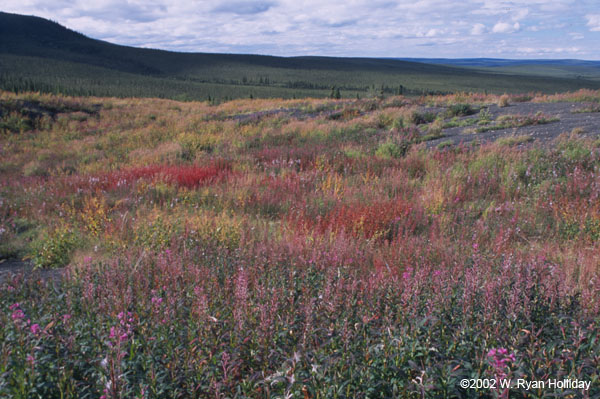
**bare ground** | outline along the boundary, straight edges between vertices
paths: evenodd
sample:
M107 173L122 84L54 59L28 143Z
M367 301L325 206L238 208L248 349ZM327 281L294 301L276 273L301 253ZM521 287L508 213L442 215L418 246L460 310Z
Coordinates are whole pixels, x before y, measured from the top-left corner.
M5 260L0 263L0 285L8 281L16 275L21 274L26 278L39 279L46 281L56 281L60 279L65 268L53 269L34 269L32 264L29 262L21 260Z
M563 133L569 133L578 127L582 130L581 137L600 137L600 112L591 112L579 113L575 111L587 108L594 104L565 102L549 103L515 103L503 108L491 104L488 108L493 120L503 115L534 115L538 112L560 120L546 124L495 130L479 133L466 133L467 127L456 127L443 129L443 137L428 141L428 147L433 147L442 142L450 140L455 144L468 143L473 141L486 142L494 141L500 138L513 135L518 136L526 135L542 142L547 142L551 141ZM460 119L478 118L477 114Z

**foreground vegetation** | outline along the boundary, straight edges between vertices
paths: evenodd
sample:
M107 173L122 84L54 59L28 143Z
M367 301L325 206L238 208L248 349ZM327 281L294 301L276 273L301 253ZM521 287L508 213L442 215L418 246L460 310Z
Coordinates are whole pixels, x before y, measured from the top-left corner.
M58 97L38 94L0 94L0 249L2 258L29 258L39 269L63 268L63 278L53 283L18 273L0 283L0 396L15 398L110 398L239 397L266 398L509 397L575 397L600 394L599 335L600 142L564 135L544 147L521 140L477 146L446 145L427 150L426 140L454 117L479 112L487 104L520 101L583 101L600 104L600 92L583 91L571 94L522 98L479 94L379 100L240 100L217 105L157 100ZM574 378L591 382L590 392L461 389L460 379L507 377L533 380Z

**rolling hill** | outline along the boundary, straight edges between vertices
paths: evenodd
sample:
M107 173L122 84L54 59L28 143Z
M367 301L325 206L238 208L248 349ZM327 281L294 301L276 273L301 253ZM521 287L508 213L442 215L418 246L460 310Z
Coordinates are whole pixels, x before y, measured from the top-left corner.
M243 97L322 97L330 95L332 86L339 88L343 97L372 95L376 93L419 95L425 93L439 93L461 91L518 92L553 92L589 88L600 88L600 81L581 77L532 75L517 71L496 71L393 59L314 57L279 57L258 55L193 53L183 53L123 46L89 38L56 23L42 18L0 12L0 89L12 91L30 90L79 95L161 97L188 100L219 100Z
M439 65L443 65L475 69L482 72L490 72L502 74L524 75L595 80L600 80L600 61L596 61L572 59L507 59L485 58L467 58L459 59L437 58L403 58L398 60L425 63Z

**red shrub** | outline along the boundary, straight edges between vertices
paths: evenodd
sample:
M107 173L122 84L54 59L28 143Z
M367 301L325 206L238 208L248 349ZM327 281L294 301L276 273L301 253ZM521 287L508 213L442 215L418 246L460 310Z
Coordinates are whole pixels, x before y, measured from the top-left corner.
M84 188L86 182L89 184L90 188L108 190L130 185L141 179L153 181L162 181L182 187L189 188L195 188L216 182L221 180L231 173L231 168L229 164L222 162L216 162L208 166L188 165L155 165L132 168L110 172L102 175L89 177L85 182L78 182L80 187Z
M413 204L401 199L397 199L373 204L363 204L343 205L333 210L324 216L315 218L308 215L303 215L298 223L305 227L313 226L322 232L331 231L343 231L356 237L363 237L369 239L379 239L391 241L396 237L414 233L417 229L425 223L423 212Z

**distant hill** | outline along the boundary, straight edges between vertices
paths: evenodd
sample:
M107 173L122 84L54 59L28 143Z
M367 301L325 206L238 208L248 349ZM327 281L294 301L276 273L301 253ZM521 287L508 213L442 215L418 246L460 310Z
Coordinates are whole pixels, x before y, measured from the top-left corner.
M596 61L572 59L507 59L485 58L463 58L459 59L437 58L395 58L399 60L457 67L476 68L478 71L508 74L516 74L581 79L600 80L600 61Z
M595 67L600 69L600 61L592 61L573 59L510 59L488 58L407 58L392 58L397 60L442 65L465 66L494 67L502 67L524 65L552 65L575 66Z
M42 18L0 12L0 88L13 91L34 90L79 95L124 96L150 96L183 99L218 100L242 97L323 97L331 94L332 86L340 89L342 96L366 96L380 93L418 95L425 93L442 93L460 91L519 92L530 91L551 92L600 87L600 83L592 76L576 79L572 76L543 75L533 76L518 71L490 70L474 70L466 61L448 66L436 61L420 59L403 60L393 59L317 57L280 57L257 55L194 53L182 53L123 46L89 38L56 23Z

